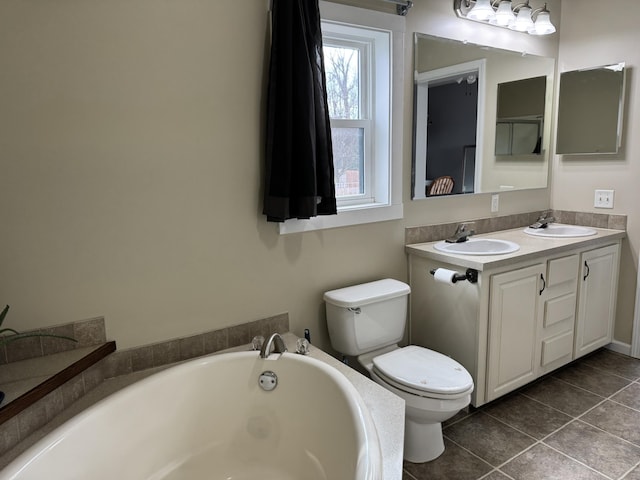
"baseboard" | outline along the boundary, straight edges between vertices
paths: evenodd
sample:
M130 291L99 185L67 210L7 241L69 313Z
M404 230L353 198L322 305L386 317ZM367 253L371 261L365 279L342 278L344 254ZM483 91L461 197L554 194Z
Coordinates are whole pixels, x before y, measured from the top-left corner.
M606 348L617 353L620 353L629 356L631 355L631 345L615 340L612 341L612 342L608 344L605 348Z

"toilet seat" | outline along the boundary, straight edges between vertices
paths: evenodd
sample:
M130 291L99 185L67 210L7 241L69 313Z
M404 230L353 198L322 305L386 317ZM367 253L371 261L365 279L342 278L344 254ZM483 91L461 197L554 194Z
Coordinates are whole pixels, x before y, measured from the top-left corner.
M451 358L437 352L414 345L396 349L373 358L373 368L377 375L390 384L403 391L425 397L444 399L453 399L470 394L473 390L473 379L464 367Z

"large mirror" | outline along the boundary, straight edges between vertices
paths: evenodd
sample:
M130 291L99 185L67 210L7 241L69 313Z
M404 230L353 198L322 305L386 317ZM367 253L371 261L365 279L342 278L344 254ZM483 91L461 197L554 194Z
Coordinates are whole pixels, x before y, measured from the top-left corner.
M551 123L555 59L456 41L417 33L415 37L414 150L412 177L412 199L427 198L434 195L496 192L546 187L548 178L550 130Z
M617 153L621 143L625 80L625 63L620 63L593 68L564 72L560 76L556 154L590 154Z

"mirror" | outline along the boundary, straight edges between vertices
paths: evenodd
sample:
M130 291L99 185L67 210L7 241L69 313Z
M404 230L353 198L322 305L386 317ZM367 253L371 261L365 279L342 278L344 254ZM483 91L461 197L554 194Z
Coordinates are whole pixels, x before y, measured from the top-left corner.
M556 154L613 154L618 152L621 142L625 78L625 63L620 63L588 69L564 72L560 76Z
M530 154L539 155L543 152L541 145L544 120L546 85L546 77L542 76L532 78L502 83L498 84L495 155L526 155ZM523 92L528 92L524 96Z
M495 192L546 187L548 175L552 92L555 59L530 55L416 33L414 40L415 89L414 96L414 150L412 176L412 199L432 197L434 180L450 176L454 187L449 191L438 190L439 194L462 194Z

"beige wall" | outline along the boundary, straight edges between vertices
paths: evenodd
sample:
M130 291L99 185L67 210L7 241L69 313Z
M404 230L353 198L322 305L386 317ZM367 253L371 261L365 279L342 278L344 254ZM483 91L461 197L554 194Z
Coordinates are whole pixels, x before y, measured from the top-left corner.
M243 0L234 5L216 0L56 0L6 0L0 3L0 179L0 220L2 227L0 255L0 301L12 305L6 325L26 329L105 315L108 335L124 348L236 324L288 311L295 334L310 327L315 343L328 347L321 292L349 284L389 276L406 281L407 269L403 247L404 227L490 216L490 194L410 202L411 129L404 131L404 220L284 236L260 214L264 123L265 64L267 60L268 0ZM558 37L540 39L456 19L447 0L418 0L407 19L405 106L405 125L412 125L412 32L416 31L554 56ZM550 205L548 189L500 194L500 215L542 209ZM626 181L628 192L616 185L616 213L630 207L631 184ZM556 207L588 208L588 198L576 205L556 192ZM624 160L615 163L620 177L629 173ZM566 176L561 164L560 181Z
M625 61L630 70L627 76L625 113L622 150L616 155L570 156L555 156L553 170L552 207L559 209L628 214L628 240L623 243L615 338L625 343L630 343L631 339L640 235L640 190L637 183L640 178L640 138L635 134L640 124L640 104L638 100L638 86L640 81L636 69L640 62L640 52L637 47L640 42L640 32L635 24L640 15L640 5L634 2L613 2L617 8L612 8L611 2L602 2L594 0L565 0L562 5L562 28L560 32L559 72ZM615 189L614 210L594 209L594 189Z

